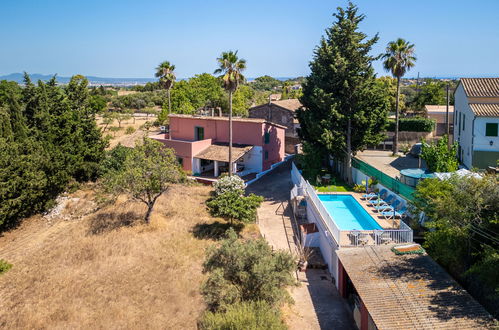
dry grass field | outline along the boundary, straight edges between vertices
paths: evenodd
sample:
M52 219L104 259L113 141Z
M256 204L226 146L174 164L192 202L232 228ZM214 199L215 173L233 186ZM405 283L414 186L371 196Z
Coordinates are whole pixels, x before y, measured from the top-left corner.
M142 219L145 209L143 205L121 198L114 204L96 209L95 192L88 187L70 195L60 213L49 217L38 215L25 220L20 227L0 235L0 257L13 264L12 269L0 276L0 328L10 329L29 328L90 328L105 329L128 328L145 329L149 328L192 329L205 307L198 289L203 279L202 266L206 248L215 242L209 239L197 238L194 232L198 225L217 221L208 215L204 204L211 187L196 186L176 186L158 199L149 225L143 224Z
M126 120L121 123L121 129L117 131L111 131L110 128L113 127L119 127L118 121L114 121L112 124L108 125L106 129L103 133L104 136L108 135L112 136L109 144L109 148L113 148L115 146L120 143L121 144L128 147L134 147L137 140L141 140L143 136L147 135L147 131L140 129L141 126L147 122L153 122L156 120L156 116L152 116L146 117L138 117ZM98 126L103 130L105 126L101 117L97 117L96 121ZM126 130L129 126L135 128L135 132L131 134L126 134ZM152 134L159 131L157 127L151 127L148 134Z

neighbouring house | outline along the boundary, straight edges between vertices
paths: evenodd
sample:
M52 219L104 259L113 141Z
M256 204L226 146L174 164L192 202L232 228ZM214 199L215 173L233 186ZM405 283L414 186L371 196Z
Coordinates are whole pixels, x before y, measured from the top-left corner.
M435 120L436 124L434 133L438 136L442 136L442 135L446 134L446 127L447 105L425 105L426 114L428 118ZM454 113L454 106L449 106L449 128L450 134L451 136L453 131Z
M285 100L271 101L267 103L253 107L249 109L249 118L259 118L282 125L286 127L285 138L285 152L291 154L295 152L295 145L300 143L298 136L297 130L299 127L299 123L294 112L303 106L298 99L287 99Z
M469 169L475 167L481 169L491 166L496 167L499 157L499 78L462 78L455 91L454 139L458 144L458 156L462 164Z
M272 101L279 101L281 98L282 94L281 93L277 93L275 94L270 94L269 98L271 102Z
M174 114L169 116L169 133L165 133L151 136L151 138L161 142L166 146L174 149L177 156L184 169L197 176L216 178L221 174L228 171L229 161L229 124L228 117L200 116ZM273 164L283 161L285 156L284 151L284 141L285 127L262 119L254 118L233 118L233 149L232 160L235 173L242 177L270 169Z

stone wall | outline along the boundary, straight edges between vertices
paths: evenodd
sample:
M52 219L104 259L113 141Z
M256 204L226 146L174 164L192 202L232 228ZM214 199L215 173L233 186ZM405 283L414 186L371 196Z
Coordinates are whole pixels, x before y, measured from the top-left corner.
M286 131L286 135L290 135L295 136L293 120L294 120L294 112L282 108L273 104L265 104L249 109L249 118L261 118L274 123L287 127Z

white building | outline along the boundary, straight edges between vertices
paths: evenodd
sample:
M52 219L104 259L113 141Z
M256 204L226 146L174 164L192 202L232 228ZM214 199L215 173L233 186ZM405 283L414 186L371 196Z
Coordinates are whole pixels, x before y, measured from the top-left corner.
M455 92L454 121L454 141L458 141L458 156L463 165L470 169L474 167L483 169L489 166L497 166L499 156L499 78L462 78Z

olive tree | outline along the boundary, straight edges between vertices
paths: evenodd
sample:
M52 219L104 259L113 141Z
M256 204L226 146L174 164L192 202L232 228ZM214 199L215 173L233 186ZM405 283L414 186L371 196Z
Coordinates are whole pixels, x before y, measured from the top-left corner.
M290 253L281 250L273 251L272 247L262 238L255 240L240 240L233 229L229 229L227 237L219 247L213 247L208 250L207 258L204 264L204 271L210 273L202 288L202 293L211 311L223 311L233 304L250 301L263 301L272 306L276 306L281 302L290 299L288 292L285 290L286 286L294 284L293 270L297 267L295 261Z
M143 143L129 152L125 160L121 171L113 171L109 173L106 180L107 188L111 190L115 195L123 193L131 194L133 199L144 203L147 207L147 211L145 217L145 222L149 223L151 213L157 199L170 188L172 184L183 182L186 176L179 163L172 149L166 148L159 142L144 137Z

